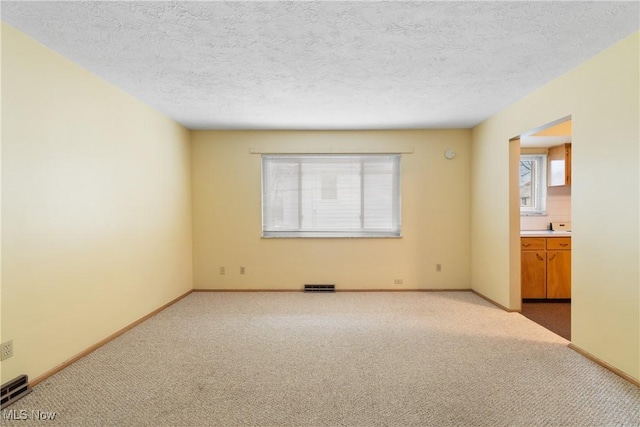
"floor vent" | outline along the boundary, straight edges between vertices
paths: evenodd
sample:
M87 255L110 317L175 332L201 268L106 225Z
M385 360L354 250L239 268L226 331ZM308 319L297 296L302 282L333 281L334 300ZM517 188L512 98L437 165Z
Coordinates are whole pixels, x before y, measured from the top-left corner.
M304 291L305 292L309 292L309 293L313 292L315 293L322 292L326 293L327 292L335 292L335 285L333 284L305 284Z
M0 408L4 408L30 393L32 391L28 383L28 375L22 375L1 386L1 403Z

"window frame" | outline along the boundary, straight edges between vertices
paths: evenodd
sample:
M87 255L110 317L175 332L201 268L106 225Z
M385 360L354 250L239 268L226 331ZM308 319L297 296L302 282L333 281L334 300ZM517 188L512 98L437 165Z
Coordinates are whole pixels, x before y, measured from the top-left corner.
M402 200L401 193L402 187L401 180L402 170L401 163L402 155L398 153L384 153L342 154L334 153L306 154L262 154L261 163L262 168L261 177L262 238L402 238ZM267 163L270 159L287 160L293 163L298 162L298 200L298 216L302 215L301 209L303 192L310 191L302 186L302 164L306 161L310 164L314 161L319 161L323 159L333 160L337 163L349 159L357 160L361 165L359 186L360 190L360 227L356 229L343 230L339 229L331 230L320 230L304 229L302 220L298 220L298 229L290 228L276 230L268 224L270 220L266 201L267 195L266 181L267 177ZM364 164L375 159L388 159L392 168L392 172L390 217L391 227L386 229L376 228L365 228L365 183Z
M521 216L541 216L546 215L547 178L547 154L521 154L519 161L534 161L536 166L535 171L531 173L536 176L531 179L532 187L532 192L533 206L522 206L522 192L519 193L520 205L520 212Z

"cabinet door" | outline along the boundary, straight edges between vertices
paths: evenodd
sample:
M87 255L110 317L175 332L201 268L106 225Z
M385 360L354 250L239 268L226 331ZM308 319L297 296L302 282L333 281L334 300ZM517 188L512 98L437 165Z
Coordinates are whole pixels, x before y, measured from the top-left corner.
M571 185L571 144L565 144L550 148L548 152L547 177L547 184L549 187Z
M552 299L571 298L571 251L547 251L547 298Z
M572 175L572 145L570 144L565 144L565 181L566 185L571 185L572 183L571 177Z
M556 238L548 238L546 244L546 249L550 251L553 250L571 250L571 237L558 237Z
M544 251L521 251L521 297L524 299L543 299L547 297L546 288L546 260Z
M521 250L525 251L538 250L545 250L545 238L533 237L521 237Z

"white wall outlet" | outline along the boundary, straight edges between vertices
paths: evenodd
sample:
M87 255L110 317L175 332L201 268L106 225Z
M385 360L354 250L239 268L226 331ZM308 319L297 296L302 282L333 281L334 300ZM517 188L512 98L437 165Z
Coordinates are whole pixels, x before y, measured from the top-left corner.
M240 270L240 274L243 275L245 274L245 267L242 267L241 265Z
M0 344L0 360L4 360L9 358L13 356L13 343L11 339L10 341Z
M226 274L225 271L225 267L220 267L220 275L224 275Z
M440 264L436 264L436 270L437 272L441 272L442 270L442 265Z
M403 279L395 279L394 282L394 284L398 285L403 284Z

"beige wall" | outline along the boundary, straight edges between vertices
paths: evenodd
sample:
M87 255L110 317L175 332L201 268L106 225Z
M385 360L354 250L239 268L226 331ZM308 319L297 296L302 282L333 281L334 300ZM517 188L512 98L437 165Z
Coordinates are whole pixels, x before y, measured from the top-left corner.
M508 139L571 114L573 118L572 154L573 158L572 201L573 242L572 339L574 344L635 378L640 378L640 273L639 269L640 217L639 203L640 183L639 33L636 33L509 107L473 129L472 146L472 288L511 308L519 308L519 253L518 236L517 181L510 178L510 156L515 149Z
M2 23L2 286L1 295L2 341L13 339L15 356L2 362L2 383L24 372L33 379L192 288L190 196L190 152L188 131L140 102Z
M192 133L194 256L194 289L301 289L305 283L335 283L338 289L468 289L470 285L469 237L470 233L469 192L470 130L443 131L293 131L289 132L269 131L202 131ZM261 239L261 156L248 151L285 152L391 151L413 148L413 153L402 156L402 239ZM445 159L443 153L448 148L456 149L457 155L453 160ZM442 272L435 272L435 263L442 263ZM246 275L239 275L240 266L246 267ZM396 278L403 279L403 285L394 285ZM221 266L226 268L225 276L218 274Z

